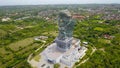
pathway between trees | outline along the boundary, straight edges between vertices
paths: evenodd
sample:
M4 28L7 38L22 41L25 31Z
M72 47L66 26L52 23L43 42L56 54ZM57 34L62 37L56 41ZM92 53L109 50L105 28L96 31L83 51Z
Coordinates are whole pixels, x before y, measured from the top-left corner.
M89 57L87 58L81 62L77 65L75 67L79 66L89 60ZM90 56L97 50L96 47L92 47L92 51L90 55Z
M31 64L32 67L36 67L38 65L38 62L33 59L30 58L32 57L33 53L29 55L28 59L27 59L27 61L29 64ZM35 50L36 53L39 50L45 45L43 44L42 46ZM30 59L31 59L31 60Z

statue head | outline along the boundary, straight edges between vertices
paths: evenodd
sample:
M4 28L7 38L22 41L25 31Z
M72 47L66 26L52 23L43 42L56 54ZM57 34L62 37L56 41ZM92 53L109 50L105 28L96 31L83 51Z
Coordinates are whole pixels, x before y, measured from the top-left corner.
M71 14L68 10L61 10L59 14L59 17L60 19L65 18L70 19L72 15Z

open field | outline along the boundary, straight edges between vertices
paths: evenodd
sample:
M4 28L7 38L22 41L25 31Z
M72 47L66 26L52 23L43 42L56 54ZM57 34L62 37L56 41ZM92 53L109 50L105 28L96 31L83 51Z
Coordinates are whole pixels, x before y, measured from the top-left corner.
M13 65L15 65L22 61L23 60L16 60L18 59L27 58L27 56L33 52L42 45L39 45L41 44L35 43L33 42L33 38L27 38L22 40L21 40L14 43L10 43L12 44L6 46L6 50L4 47L0 48L1 51L0 52L1 55L0 60L0 68L3 67L1 68L6 68L6 66L10 66L11 67ZM1 58L2 57L4 58Z
M4 49L6 48L3 47L1 48L0 49L0 54L3 55L10 53L12 52L10 52Z
M106 39L98 39L98 42L106 44L109 43L107 44L111 43L111 41Z
M14 51L16 51L20 49L18 48L23 48L31 44L32 42L33 44L33 38L26 38L28 39L21 40L16 42L9 45L7 46L9 47Z
M35 61L39 62L40 58L40 55L36 55L34 58Z

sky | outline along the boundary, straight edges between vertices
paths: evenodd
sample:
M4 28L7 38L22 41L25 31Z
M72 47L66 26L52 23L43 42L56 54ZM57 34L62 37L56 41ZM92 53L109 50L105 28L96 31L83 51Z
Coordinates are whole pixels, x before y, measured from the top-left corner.
M102 3L106 4L115 3L120 4L120 0L0 0L0 6L5 5L35 5L48 4L82 4L95 3L101 4Z

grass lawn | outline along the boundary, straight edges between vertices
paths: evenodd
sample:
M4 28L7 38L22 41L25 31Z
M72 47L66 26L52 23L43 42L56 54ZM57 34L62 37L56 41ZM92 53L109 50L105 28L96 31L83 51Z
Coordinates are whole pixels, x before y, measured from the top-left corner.
M12 53L8 51L6 51L3 47L1 48L0 49L0 55L4 55L8 53Z
M7 33L7 32L1 29L0 30L0 38L6 35Z
M24 39L16 42L9 45L7 46L9 47L13 50L16 51L20 49L18 48L23 48L33 43L33 38L26 38L28 39Z
M27 26L24 28L31 28L35 26L33 26Z
M28 48L25 48L18 52L18 54L21 54L30 50L34 50L32 49L41 45L38 44L37 43L33 44L32 45L27 47Z
M111 43L111 41L106 39L99 39L97 40L101 43L106 43L104 44Z
M41 56L40 55L36 55L34 58L35 61L39 62Z
M99 27L95 27L94 30L99 31L103 31L103 28Z
M46 35L57 36L58 34L58 32L56 31L48 31L50 32L45 32L41 34L48 36Z

